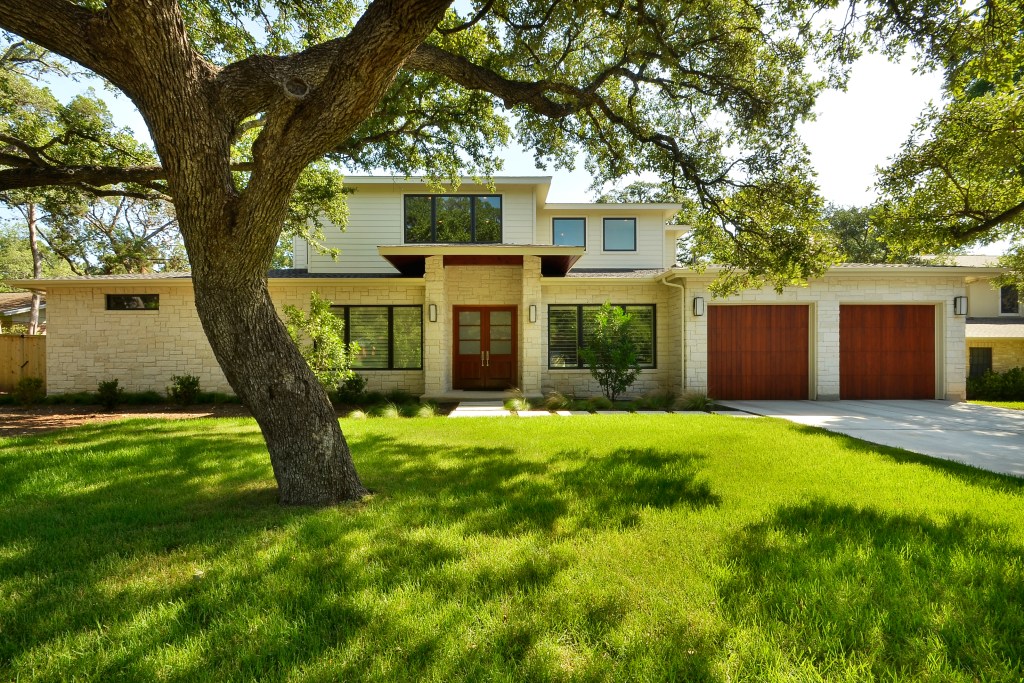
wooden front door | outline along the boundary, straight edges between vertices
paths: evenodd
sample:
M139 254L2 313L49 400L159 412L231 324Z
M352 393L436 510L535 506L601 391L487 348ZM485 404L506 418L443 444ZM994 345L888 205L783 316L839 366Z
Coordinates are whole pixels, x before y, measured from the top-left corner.
M468 390L504 390L517 385L516 359L517 353L517 324L515 307L478 307L456 306L453 310L453 388Z

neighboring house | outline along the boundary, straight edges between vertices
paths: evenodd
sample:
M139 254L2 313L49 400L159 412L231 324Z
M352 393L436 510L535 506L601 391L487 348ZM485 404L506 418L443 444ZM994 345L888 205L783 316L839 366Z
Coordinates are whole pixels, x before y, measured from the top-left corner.
M966 333L969 376L982 376L986 371L1002 372L1015 367L1024 367L1024 303L1017 286L997 284L994 277L983 277L968 280L969 309L966 324ZM993 266L996 258L991 256L961 256L956 258L956 264L967 266Z
M277 306L307 307L311 289L334 302L349 335L363 349L355 363L372 390L401 389L429 397L455 396L462 390L500 390L517 386L530 396L554 389L568 394L596 395L600 390L579 356L598 305L608 300L633 314L633 332L642 369L632 394L668 389L677 392L707 392L715 398L964 398L966 377L965 316L954 313L954 298L967 296L969 279L996 277L997 268L842 264L805 286L751 291L715 300L707 290L717 273L675 267L677 241L687 228L670 223L679 205L560 203L548 201L549 177L498 178L492 188L467 181L455 192L431 193L422 178L348 177L350 217L347 232L326 225L327 244L342 251L337 261L295 241L295 269L268 273L269 290ZM195 373L210 390L229 390L197 320L189 274L152 274L15 282L46 291L51 310L47 354L49 391L94 390L99 381L118 378L128 390L164 389L172 375Z
M0 292L0 333L8 333L14 325L28 325L30 320L32 292ZM40 310L38 320L41 334L45 332L46 316L46 310L45 298L40 303Z

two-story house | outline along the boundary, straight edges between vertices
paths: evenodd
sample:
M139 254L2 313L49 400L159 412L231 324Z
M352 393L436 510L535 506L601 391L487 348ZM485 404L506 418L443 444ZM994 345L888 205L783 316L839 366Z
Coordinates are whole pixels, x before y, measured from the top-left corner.
M336 261L295 241L294 268L268 273L269 290L277 305L307 306L311 289L332 301L348 335L361 349L356 365L373 390L403 389L427 397L455 396L464 391L519 389L532 396L553 389L569 394L596 395L599 391L580 355L598 306L607 300L628 310L642 372L631 393L668 389L678 392L704 392L721 399L964 398L966 370L965 330L968 280L997 275L990 267L841 265L803 287L749 291L720 300L707 291L716 274L714 267L701 274L675 265L677 241L687 228L672 224L678 205L575 203L549 201L549 177L505 177L488 186L467 181L451 192L431 192L423 178L348 177L350 219L346 232L326 224L327 244L341 251ZM187 273L14 282L18 286L47 291L50 313L47 358L49 392L94 390L98 382L116 377L130 390L163 389L173 374L196 374L206 389L229 390L199 325Z

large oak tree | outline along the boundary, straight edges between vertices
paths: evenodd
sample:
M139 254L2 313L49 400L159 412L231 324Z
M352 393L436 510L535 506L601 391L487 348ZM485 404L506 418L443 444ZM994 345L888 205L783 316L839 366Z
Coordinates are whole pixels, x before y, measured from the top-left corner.
M282 503L319 505L360 498L364 493L332 407L285 331L268 295L266 273L283 226L295 210L294 191L311 165L335 162L349 169L389 169L401 173L423 171L439 179L457 177L464 168L485 176L498 168L494 151L514 135L543 162L569 166L581 151L596 184L647 171L665 180L686 205L687 219L697 227L695 247L733 265L742 282L769 282L778 286L821 272L832 253L816 235L821 213L804 148L794 130L826 83L809 75L806 60L848 56L846 36L811 20L825 0L619 0L476 0L453 11L446 0L4 0L0 5L0 26L97 74L129 97L146 120L160 163L135 167L59 162L30 148L0 158L0 190L86 183L94 187L160 183L173 203L192 269L196 306L210 344L230 384L256 417L267 443Z

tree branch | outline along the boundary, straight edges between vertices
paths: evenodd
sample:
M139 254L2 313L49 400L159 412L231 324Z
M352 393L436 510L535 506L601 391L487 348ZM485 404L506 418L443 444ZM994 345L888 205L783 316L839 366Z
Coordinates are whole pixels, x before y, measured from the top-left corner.
M65 0L3 0L0 4L0 26L17 34L55 53L59 54L107 77L111 75L107 67L110 60L102 56L103 52L94 46L104 44L107 33L106 12L94 12Z
M78 186L89 185L95 188L123 183L148 185L154 181L166 179L167 175L166 170L159 166L137 167L83 166L21 166L16 168L0 169L0 191L16 190L44 186ZM252 164L248 162L232 164L232 171L248 171L252 169ZM10 163L5 156L0 159L0 163ZM97 189L94 194L101 191Z

